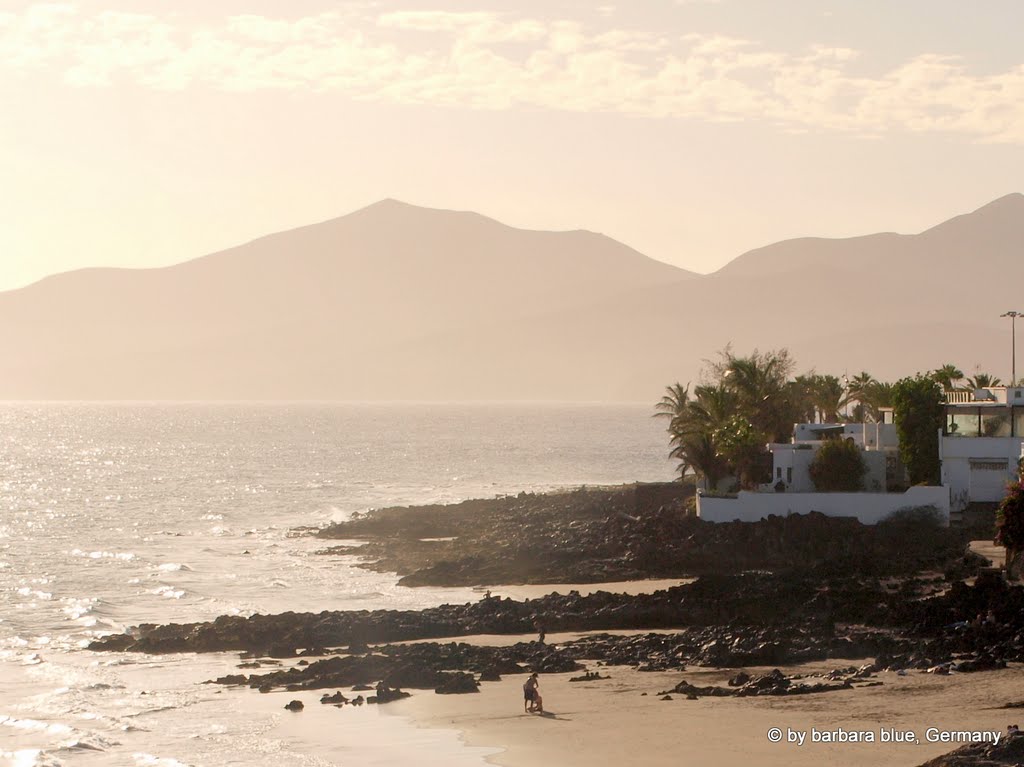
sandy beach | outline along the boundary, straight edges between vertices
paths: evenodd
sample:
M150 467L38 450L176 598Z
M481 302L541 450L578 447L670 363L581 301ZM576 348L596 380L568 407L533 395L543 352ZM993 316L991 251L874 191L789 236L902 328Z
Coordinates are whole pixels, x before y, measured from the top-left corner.
M647 765L714 764L721 767L837 764L878 767L912 767L959 747L957 742L928 742L930 727L940 733L972 730L1005 732L1007 725L1024 719L1017 710L998 710L1003 704L1024 698L1024 667L1018 665L1002 671L937 676L917 671L881 673L869 680L883 685L822 694L753 698L702 698L694 702L676 694L670 702L657 695L685 679L695 685L724 685L735 670L701 669L684 672L640 672L628 667L588 666L610 679L570 683L573 673L541 675L540 682L546 714L524 714L521 687L525 675L505 676L500 682L482 683L479 695L441 695L415 690L410 698L381 706L335 708L318 704L322 691L272 693L249 702L278 708L291 699L302 700L307 708L302 713L280 717L278 736L292 742L337 743L340 750L358 733L352 747L372 749L372 744L390 740L392 750L381 748L381 764L396 764L394 746L414 750L418 738L409 732L410 724L419 728L421 742L431 742L433 756L444 752L448 764L479 763L480 759L506 767L525 767L540 764L573 767L643 763ZM813 733L840 731L872 732L876 742L812 742ZM781 668L787 673L804 674L863 664L864 660L836 660ZM522 636L503 637L482 636L459 639L476 644L501 644L530 639ZM913 732L911 742L882 742L884 731ZM552 634L551 644L579 638L581 634ZM772 728L781 728L784 742L772 743L767 735ZM803 745L786 741L805 732ZM752 668L747 673L763 673L771 668Z

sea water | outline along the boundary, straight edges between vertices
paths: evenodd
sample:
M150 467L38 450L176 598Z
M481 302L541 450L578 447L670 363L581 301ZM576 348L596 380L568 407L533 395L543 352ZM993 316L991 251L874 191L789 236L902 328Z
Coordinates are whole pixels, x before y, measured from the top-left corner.
M488 751L461 746L457 733L424 731L382 706L339 711L337 730L305 733L281 726L283 697L202 683L237 669L237 653L158 655L90 652L85 647L91 639L145 622L194 622L227 615L334 609L416 608L480 599L471 588L407 589L396 585L396 577L355 567L355 558L319 555L326 543L301 532L377 507L441 502L582 485L670 479L663 426L643 405L231 404L19 404L0 405L0 765L295 765L480 764Z

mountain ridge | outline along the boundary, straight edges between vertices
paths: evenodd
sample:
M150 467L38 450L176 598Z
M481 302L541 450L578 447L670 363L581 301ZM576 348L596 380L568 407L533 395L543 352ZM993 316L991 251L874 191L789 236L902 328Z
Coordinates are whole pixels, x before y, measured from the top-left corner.
M749 251L717 272L702 276L660 262L596 232L521 230L469 211L440 211L387 199L340 217L259 238L213 254L159 269L87 269L64 273L0 295L0 341L9 352L0 362L0 399L468 399L655 400L666 383L697 379L701 362L731 341L735 350L788 347L803 368L865 370L890 378L956 360L966 369L976 363L1001 375L1005 330L992 307L1014 300L1024 269L1016 255L1024 246L1024 195L1012 194L914 235L883 233L843 239L799 238ZM950 275L981 262L998 274L979 290Z

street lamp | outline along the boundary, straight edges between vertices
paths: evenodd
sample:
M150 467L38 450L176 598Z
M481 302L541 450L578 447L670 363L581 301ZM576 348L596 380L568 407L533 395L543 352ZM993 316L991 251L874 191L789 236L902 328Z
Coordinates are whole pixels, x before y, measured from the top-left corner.
M999 316L1003 318L1007 317L1011 318L1011 347L1012 369L1010 386L1016 385L1016 361L1015 353L1016 349L1015 340L1015 321L1018 316L1024 316L1024 313L1016 311L1009 311Z

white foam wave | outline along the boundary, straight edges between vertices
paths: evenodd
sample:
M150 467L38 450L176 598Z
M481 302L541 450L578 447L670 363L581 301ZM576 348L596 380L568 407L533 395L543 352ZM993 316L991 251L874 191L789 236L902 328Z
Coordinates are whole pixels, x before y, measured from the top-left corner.
M63 762L53 757L38 749L24 749L16 751L0 751L0 760L6 760L11 767L61 767Z
M40 600L47 601L52 600L53 596L52 593L36 590L29 587L22 587L17 589L16 593L21 596L32 597Z
M70 735L74 732L73 727L59 723L48 723L32 719L20 719L6 715L0 714L0 726L5 726L24 731L39 732L51 735L63 736Z
M77 548L70 552L71 556L93 559L112 559L124 561L133 561L137 556L131 552L118 552L96 551L86 552Z
M94 611L99 602L97 598L82 597L84 598L66 597L60 600L64 605L62 611L70 620L80 620ZM91 622L94 624L95 620Z
M186 591L167 585L163 585L150 591L149 593L166 598L175 599L180 599L185 595Z
M132 756L136 764L142 767L191 767L186 763L182 762L172 758L163 758L144 753L134 753Z
M177 563L170 563L161 564L157 569L164 572L187 571L192 571L192 568L185 564Z

